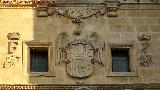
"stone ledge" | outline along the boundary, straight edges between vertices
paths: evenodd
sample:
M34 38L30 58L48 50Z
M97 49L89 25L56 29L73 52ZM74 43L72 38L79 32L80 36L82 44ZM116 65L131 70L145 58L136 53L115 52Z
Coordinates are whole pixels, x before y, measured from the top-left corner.
M33 85L25 85L21 84L23 85L18 84L17 86L17 84L13 85L9 84L1 84L0 86L0 90L22 90L20 89L27 90L54 90L52 89L57 90L77 90L77 88L84 87L90 88L92 90L111 90L115 89L113 90L129 89L134 89L138 90L136 89L140 90L149 89L151 90L160 89L160 83L142 84L144 83L137 83L133 84L105 84L97 85L99 84L95 85L63 85L49 84Z
M160 4L158 3L120 3L120 1L118 5L120 11L121 10L160 10ZM62 3L58 2L50 3L44 3L42 2L41 4L46 4L50 6L51 7L68 7L66 6L71 7L69 6L74 7L81 7L85 6L89 7L88 6L92 7L97 6L109 6L105 3L107 2L95 3L87 3L85 2L81 3L83 2L79 3L71 3L73 2L69 3ZM36 6L40 4L39 3L33 3L17 4L11 3L5 4L7 3L1 3L0 1L0 8L23 8L38 7Z

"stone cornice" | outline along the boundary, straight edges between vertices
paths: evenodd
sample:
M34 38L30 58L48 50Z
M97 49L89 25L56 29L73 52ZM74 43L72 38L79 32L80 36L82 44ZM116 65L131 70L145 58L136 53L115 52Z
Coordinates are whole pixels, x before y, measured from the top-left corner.
M158 3L120 3L120 5L119 9L122 10L160 10L160 4Z
M92 90L110 90L117 89L115 90L120 89L137 89L135 90L139 89L137 90L150 89L156 89L156 90L160 89L160 84L158 83L146 84L140 83L136 83L138 84L107 84L91 85L63 85L49 84L33 85L25 85L21 84L15 85L17 84L13 85L15 84L9 85L11 84L1 84L0 86L0 90L21 90L19 89L28 90L50 90L50 89L54 90L52 89L57 90L80 90L76 88L80 88L84 87L88 88Z
M146 3L120 3L119 1L119 9L160 9L160 3L152 3L154 2ZM92 7L97 6L107 6L106 4L110 3L111 2L115 3L117 1L107 1L109 2L95 3L84 3L86 2L82 3L74 3L76 2L66 3L56 2L56 3L54 2L50 3L48 2L49 7L65 7L63 6L68 7L76 7L91 6L91 7L94 6ZM0 8L26 8L33 7L31 8L35 7L39 6L38 5L46 3L47 2L42 2L26 3L2 3L1 1L0 6Z
M54 15L54 14L58 16L63 16L71 19L73 23L79 23L83 22L82 19L84 19L88 18L92 16L98 16L107 15L109 17L116 17L118 16L117 11L120 10L160 10L160 4L158 3L152 3L154 2L146 3L120 3L120 2L116 0L112 0L110 1L106 1L101 3L97 3L79 2L71 2L67 3L57 2L39 2L21 3L2 3L0 4L0 8L24 8L36 8L37 10L37 16L40 17L46 17Z
M37 6L37 16L42 17L47 17L52 15L55 14L59 16L64 16L73 20L71 21L75 23L79 23L83 22L82 19L88 18L92 16L96 16L96 17L100 15L107 15L109 17L116 17L118 16L117 13L118 10L160 10L160 4L158 3L121 3L118 1L114 0L112 1L106 1L102 3L53 3L55 4L47 3L42 3L38 5Z

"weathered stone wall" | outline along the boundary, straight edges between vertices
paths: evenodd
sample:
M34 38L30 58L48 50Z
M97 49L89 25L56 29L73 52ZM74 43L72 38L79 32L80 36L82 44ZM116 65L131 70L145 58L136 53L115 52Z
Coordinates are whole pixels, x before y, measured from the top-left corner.
M23 61L22 56L22 41L25 40L32 40L33 38L33 31L34 19L33 10L31 9L0 9L1 14L0 19L1 20L0 23L1 31L0 29L1 34L0 43L1 43L0 48L1 46L0 59L1 57L0 64L0 70L1 74L0 75L2 78L0 80L1 84L13 84L22 83L23 81L22 64ZM8 33L12 33L14 32L19 32L21 37L20 40L17 41L20 43L18 43L16 52L13 55L20 57L18 60L20 61L15 60L11 57L9 58L14 60L7 60L6 57L12 54L8 54L8 42L10 41L7 37ZM24 36L21 36L22 35Z
M159 78L160 73L159 69L160 61L159 62L160 57L159 54L160 48L159 43L160 45L160 14L159 10L118 10L118 17L114 17L100 16L98 18L92 17L85 19L83 25L83 31L86 33L97 32L105 43L105 55L104 53L105 61L105 66L102 66L94 62L94 70L93 74L89 77L84 79L85 84L121 84L144 83L160 83L160 76ZM60 65L55 65L55 56L56 58L55 51L55 43L56 39L61 32L65 31L72 35L74 29L76 29L78 25L71 22L71 20L62 16L58 17L55 15L47 17L36 17L36 9L31 8L25 9L11 9L0 9L0 35L1 33L0 40L0 59L1 57L0 64L0 83L3 84L76 84L75 79L69 76L66 71L66 64L64 63ZM55 76L46 77L41 75L37 76L30 76L27 71L26 60L28 60L23 57L27 57L25 48L22 48L23 44L23 41L28 41L33 40L48 41L53 42L52 63L54 67L51 69L55 71ZM109 64L110 62L109 53L108 53L110 49L109 44L113 43L123 43L121 44L130 43L134 43L134 52L133 56L134 66L134 70L135 74L130 76L120 76L108 75L111 67ZM138 58L139 56L139 51L141 50L141 46L140 42L137 37L140 33L148 33L152 36L150 41L151 45L149 52L152 56L152 63L149 67L144 67L139 65L140 62ZM18 32L21 34L18 42L17 49L14 53L15 56L20 56L19 61L13 63L16 65L10 65L10 62L7 62L5 57L9 55L8 52L8 45L9 39L8 41L7 35L11 32ZM4 63L8 63L4 68Z

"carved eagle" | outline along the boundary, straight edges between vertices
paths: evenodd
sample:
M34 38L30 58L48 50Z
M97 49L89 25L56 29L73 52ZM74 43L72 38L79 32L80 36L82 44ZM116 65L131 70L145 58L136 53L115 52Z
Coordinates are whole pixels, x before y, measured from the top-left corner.
M66 32L62 32L62 34L61 32L57 38L56 43L56 64L60 64L64 61L68 62L66 61L68 61L68 56L67 56L69 52L68 51L67 47L72 43L70 42L73 42L69 36ZM101 41L99 36L96 32L92 32L89 36L89 38L86 38L87 43L86 41L86 43L90 45L93 49L94 51L94 55L93 55L94 57L92 61L90 62L97 62L102 65L104 66L103 52L104 50L105 45L104 42ZM79 28L75 30L73 34L75 35L73 36L80 35L81 35L82 32ZM84 42L80 42L78 43L83 43ZM78 41L76 42L77 44L78 42Z

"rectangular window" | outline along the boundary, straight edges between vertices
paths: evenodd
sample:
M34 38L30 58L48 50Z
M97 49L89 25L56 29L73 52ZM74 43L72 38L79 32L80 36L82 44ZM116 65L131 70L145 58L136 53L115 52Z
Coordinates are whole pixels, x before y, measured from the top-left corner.
M121 49L113 49L111 50L112 58L112 72L130 72L129 65L129 49L123 49L125 50Z
M33 47L31 48L30 49L30 71L33 72L48 72L48 48L46 47Z

